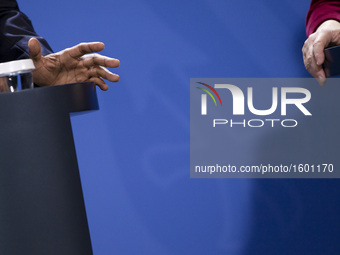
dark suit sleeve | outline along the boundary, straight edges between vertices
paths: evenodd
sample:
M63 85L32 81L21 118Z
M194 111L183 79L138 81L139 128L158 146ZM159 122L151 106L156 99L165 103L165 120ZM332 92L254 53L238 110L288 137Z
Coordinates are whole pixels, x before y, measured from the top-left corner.
M40 42L42 47L42 55L46 55L52 53L52 49L48 44L45 39L38 35L36 33L29 18L19 10L18 6L16 1L12 0L1 0L0 3L0 62L4 62L18 59L22 59L29 58L28 51L28 43L29 39L33 37L37 38Z

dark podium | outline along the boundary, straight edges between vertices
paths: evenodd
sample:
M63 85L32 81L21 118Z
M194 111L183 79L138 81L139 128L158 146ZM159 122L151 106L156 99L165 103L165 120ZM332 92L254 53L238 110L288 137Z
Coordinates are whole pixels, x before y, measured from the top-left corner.
M81 185L70 120L70 113L98 109L98 102L93 83L79 83L73 84L30 89L11 93L0 93L0 255L92 255L92 250Z

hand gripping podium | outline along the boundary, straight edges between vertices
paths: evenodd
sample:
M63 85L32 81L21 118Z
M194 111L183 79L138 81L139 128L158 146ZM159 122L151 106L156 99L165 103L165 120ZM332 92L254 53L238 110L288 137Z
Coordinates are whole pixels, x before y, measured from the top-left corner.
M83 197L69 113L98 109L98 102L93 82L72 84L31 89L10 93L0 93L0 255L92 255L92 250Z

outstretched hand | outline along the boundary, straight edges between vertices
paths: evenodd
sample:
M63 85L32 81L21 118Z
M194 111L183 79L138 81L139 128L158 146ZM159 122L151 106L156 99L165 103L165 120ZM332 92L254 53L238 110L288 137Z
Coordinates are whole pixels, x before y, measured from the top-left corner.
M306 68L312 76L316 78L320 84L320 85L324 85L326 82L326 76L324 70L322 66L325 60L324 49L329 46L340 45L340 22L333 20L327 20L318 27L315 33L311 34L305 42L302 50L304 63Z
M81 43L71 48L68 48L59 52L50 54L45 56L41 56L41 46L38 40L34 38L31 38L28 44L29 48L29 56L33 61L36 69L33 72L33 79L34 83L40 86L52 85L56 85L79 82L92 81L103 90L107 90L108 86L103 79L113 82L119 81L119 76L106 69L106 67L113 68L118 67L120 63L118 59L111 58L95 53L103 50L105 46L102 42Z

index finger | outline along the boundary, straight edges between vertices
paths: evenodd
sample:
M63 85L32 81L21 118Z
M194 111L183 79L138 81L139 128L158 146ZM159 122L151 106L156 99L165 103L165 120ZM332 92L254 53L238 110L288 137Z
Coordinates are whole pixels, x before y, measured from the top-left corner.
M89 43L81 43L66 50L64 51L66 52L73 58L77 58L81 57L86 54L91 53L98 52L102 51L105 47L104 43L100 42L91 42Z
M315 41L313 47L313 51L317 65L322 65L324 61L325 57L324 52L325 47L327 47L331 41L331 35L328 33L321 33Z

